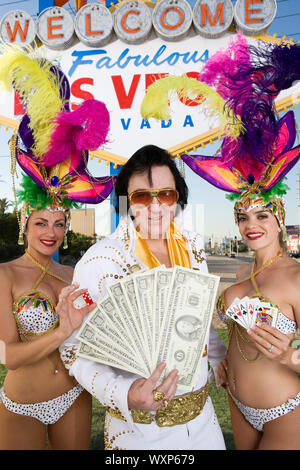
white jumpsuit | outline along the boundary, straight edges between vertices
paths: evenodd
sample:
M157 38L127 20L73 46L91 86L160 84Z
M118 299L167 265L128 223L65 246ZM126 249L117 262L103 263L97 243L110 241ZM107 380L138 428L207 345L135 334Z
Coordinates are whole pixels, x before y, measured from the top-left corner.
M168 427L159 427L154 420L151 424L138 424L133 421L127 402L128 391L133 381L140 377L131 373L104 365L76 356L78 342L75 331L60 347L61 357L70 374L103 405L119 411L126 420L121 420L106 413L104 436L106 449L154 449L171 450L183 449L187 450L206 449L225 449L224 439L209 396L201 413L197 417L185 424ZM111 236L101 240L90 248L75 267L74 281L79 283L81 288L87 288L94 301L106 294L106 286L130 273L130 266L137 265L144 269L145 267L135 254L136 231L129 216L121 219L117 229ZM219 363L225 355L226 349L211 325L208 346L208 355L202 358L199 376L194 390L198 390L207 383L209 372L213 375L208 369L208 360L212 370L216 371ZM185 230L181 230L184 236L192 267L207 273L207 267L203 246L203 241L199 234ZM178 389L176 395L186 393Z

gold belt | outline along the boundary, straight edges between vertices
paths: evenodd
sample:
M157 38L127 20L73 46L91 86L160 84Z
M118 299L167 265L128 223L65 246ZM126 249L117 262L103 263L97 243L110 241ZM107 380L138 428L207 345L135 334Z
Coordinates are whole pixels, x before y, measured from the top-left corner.
M197 417L201 412L205 404L209 394L209 385L208 383L203 387L196 391L177 396L176 396L169 402L167 407L161 408L157 411L155 416L145 410L141 410L131 409L131 414L134 422L140 424L150 424L155 419L156 423L159 427L172 426L184 424ZM125 421L125 420L120 411L107 407L106 410L112 417Z

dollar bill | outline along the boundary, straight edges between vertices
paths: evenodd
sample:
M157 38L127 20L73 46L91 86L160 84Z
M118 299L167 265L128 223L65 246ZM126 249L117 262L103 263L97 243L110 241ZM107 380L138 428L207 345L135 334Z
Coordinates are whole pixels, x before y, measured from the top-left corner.
M88 323L84 323L80 329L77 335L77 339L78 339L99 352L99 353L103 355L103 359L107 365L108 358L111 363L110 365L120 368L139 375L147 378L149 376L148 372L144 370L140 364L138 364L132 356L126 353L126 351L119 348L115 343L110 341L110 338L106 337L98 331L94 330Z
M105 359L105 356L99 352L99 351L85 343L81 341L80 340L79 347L77 353L78 356L98 362L103 364ZM119 366L116 361L113 362L109 359L110 364L107 365L114 365L114 367L118 367Z
M153 304L154 302L153 292L154 290L154 285L155 269L152 269L146 272L135 274L133 278L136 295L137 302L139 315L143 331L143 335L145 340L145 346L147 349L148 356L151 362L152 370L155 363L155 353L153 345L154 319L154 314L153 316L154 308Z
M109 356L106 356L101 353L87 344L81 341L79 345L79 347L77 353L78 356L87 359L106 365L116 368L127 370L127 368L123 368L122 364L117 363L117 361L113 361Z
M168 311L166 301L167 300L172 279L173 269L159 269L155 272L154 289L153 293L154 303L154 320L153 339L155 351L156 362L157 364L157 356L159 352L159 343L160 333L162 326L163 319L165 315Z
M76 337L81 341L82 341L99 351L99 352L103 353L106 351L102 347L103 342L109 344L109 343L113 344L114 350L120 355L125 354L133 360L135 359L131 351L126 349L126 345L124 348L121 341L114 336L112 336L108 333L93 329L95 328L86 321L81 327Z
M119 310L111 297L109 292L104 298L97 300L97 304L100 310L104 313L111 324L112 328L116 329L122 337L124 342L126 342L130 347L133 351L135 349L134 340L131 338L126 329L126 325L125 320L122 316Z
M139 357L146 368L151 375L151 365L149 359L146 354L144 344L141 340L138 331L138 323L135 319L133 313L125 295L120 282L116 282L108 287L108 291L114 303L116 308L118 309L126 328L128 334L133 341L134 348L138 357Z
M134 285L133 274L120 280L120 285L123 291L124 296L130 308L129 313L132 312L132 320L136 325L136 329L141 343L144 344L145 340L143 333L143 331L140 314L139 313L138 304L135 290Z
M168 307L168 311L163 320L160 338L160 342L158 362L166 362L166 368L163 377L166 377L171 370L175 368L178 370L178 388L183 390L190 391L196 383L199 373L201 364L201 360L208 337L213 310L219 282L219 277L180 267L175 267L173 273L167 303Z
M93 309L93 314L87 319L86 323L90 325L95 331L101 335L105 334L104 335L110 338L110 341L115 343L120 348L125 350L128 354L132 354L132 349L124 339L124 335L121 329L115 329L115 325L111 325L111 324L107 316L98 305L94 311Z

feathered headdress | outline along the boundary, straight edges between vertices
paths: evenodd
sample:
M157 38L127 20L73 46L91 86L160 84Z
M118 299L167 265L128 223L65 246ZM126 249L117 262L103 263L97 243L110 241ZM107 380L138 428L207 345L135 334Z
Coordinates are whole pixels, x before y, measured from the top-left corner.
M278 120L275 111L274 101L280 91L291 87L294 81L300 79L300 46L284 43L277 45L270 45L260 41L257 47L249 45L241 33L238 33L236 41L232 41L226 50L219 51L207 61L199 76L199 81L204 82L211 87L221 96L233 115L238 116L244 130L235 138L225 130L226 135L216 156L192 155L182 154L181 159L197 174L218 188L237 195L238 201L235 205L235 217L241 209L249 210L254 205L264 205L276 215L284 232L284 222L285 212L281 198L288 188L280 182L300 158L300 146L293 147L296 136L294 113L290 111Z
M71 112L69 107L70 91L68 80L58 67L38 55L36 50L9 45L1 47L0 66L0 80L7 89L16 89L26 110L19 127L18 136L14 136L10 143L12 159L17 160L21 168L30 178L24 178L22 184L23 189L19 191L19 200L25 203L23 212L27 213L34 209L39 210L47 208L54 210L65 210L68 214L70 208L78 203L98 203L104 200L112 190L115 177L93 177L87 169L88 159L88 150L95 150L105 143L110 123L109 114L105 105L97 100L89 100L82 103L78 108ZM18 141L20 136L22 144Z

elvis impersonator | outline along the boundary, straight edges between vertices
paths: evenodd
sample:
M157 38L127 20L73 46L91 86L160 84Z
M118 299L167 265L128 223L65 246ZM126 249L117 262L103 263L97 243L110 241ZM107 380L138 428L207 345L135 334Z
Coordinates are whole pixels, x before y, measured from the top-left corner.
M207 274L207 269L202 238L199 234L179 228L184 206L187 202L187 186L174 161L166 151L153 145L148 145L136 151L121 170L116 183L115 192L119 202L121 196L127 197L130 211L123 216L115 232L110 236L91 246L76 266L73 282L75 286L63 289L58 307L59 315L75 315L75 308L71 302L76 296L75 287L86 288L94 302L105 295L109 284L130 274L133 266L143 269L156 267L163 264L168 268L177 265L188 268L195 268ZM211 326L209 340L201 361L201 366L196 385L189 394L177 388L178 373L174 368L160 385L156 385L166 364L159 364L147 380L137 375L78 356L78 342L75 331L60 347L61 357L70 374L106 408L106 416L104 433L105 449L225 449L223 437L209 394L209 375L213 377L213 371L217 371L218 365L225 355L226 349Z

